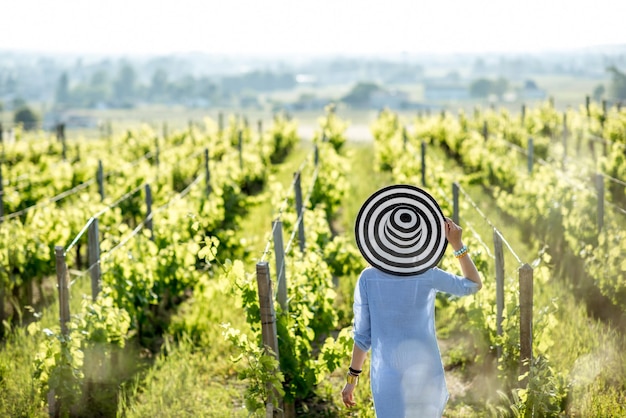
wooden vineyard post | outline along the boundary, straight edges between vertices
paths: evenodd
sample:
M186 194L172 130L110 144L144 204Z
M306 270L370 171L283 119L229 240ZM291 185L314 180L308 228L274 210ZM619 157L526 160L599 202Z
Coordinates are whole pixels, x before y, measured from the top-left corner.
M406 150L406 148L408 141L408 137L406 129L406 127L403 127L402 130L403 148L403 150Z
M453 196L453 219L454 223L459 224L459 185L457 182L453 182L452 188Z
M56 131L57 139L62 145L62 159L65 161L67 158L67 146L65 136L65 124L63 123L59 123L58 125L57 123Z
M276 316L274 308L273 295L268 262L260 262L256 264L256 271L258 290L260 309L260 315L263 345L266 351L269 351L278 361L279 357L276 321ZM266 407L266 417L273 417L274 407L276 406L278 410L283 409L279 406L282 402L278 394L268 382L267 391L273 394L271 398L267 400ZM278 405L274 405L274 400Z
M2 147L2 152L1 159L0 161L4 161L6 158L6 154L3 134L4 136L2 123L0 123L0 144Z
M188 122L188 130L189 136L193 145L195 145L195 140L194 131L193 126L194 128L194 123L192 119L189 119Z
M224 113L220 112L218 114L218 134L221 136L224 126L224 119L223 114Z
M104 184L104 177L102 160L99 160L98 163L97 178L98 186L98 190L100 195L101 201L104 201L105 197Z
M67 267L64 252L64 248L61 246L55 246L55 252L56 272L58 285L59 299L59 308L61 333L65 340L69 334L69 330L67 325L70 320L69 297L69 290L67 276ZM49 414L52 416L58 416L61 406L59 401L57 401L54 390L50 390L48 396Z
M567 156L567 147L568 137L567 118L567 114L565 111L563 114L563 130L562 141L563 151L562 164L563 168L565 168Z
M421 176L422 186L426 187L426 142L423 140L421 143Z
M209 152L208 148L205 148L204 153L204 157L205 179L205 189L208 197L211 193L212 189L210 183L210 178L209 157Z
M278 301L284 313L288 310L287 301L286 269L285 262L285 256L283 240L283 235L282 222L278 220L275 220L272 225L275 257L276 263L276 268L277 284L278 288L277 293Z
M294 183L295 193L295 200L297 217L299 220L298 227L298 231L299 245L300 251L304 253L306 241L305 243L304 217L303 204L301 185L300 171L294 174L295 179Z
M240 129L238 132L238 146L239 158L239 162L240 170L244 171L243 170L243 131Z
M533 304L533 268L528 264L524 264L519 269L519 292L520 314L520 376L530 372L530 366L532 359ZM520 381L521 385L526 386L529 380L528 375Z
M89 226L88 233L88 261L91 280L92 300L95 301L101 289L101 275L100 258L99 235L99 224L97 218L92 218L92 221Z
M67 324L70 320L69 303L69 291L67 277L67 267L64 252L64 248L61 246L55 246L56 268L59 295L60 317L61 331L64 336L68 336L68 331Z
M91 218L88 229L88 261L91 280L92 301L95 302L101 290L101 274L98 218ZM91 399L94 393L98 390L95 377L102 374L102 360L104 355L102 347L95 346L86 350L84 356L86 386L85 390L88 398Z
M153 222L152 211L152 197L150 185L146 183L145 187L145 191L146 213L146 218L145 225L150 232L150 239L154 242Z
M488 128L488 124L486 120L485 120L483 124L483 133L484 141L487 141L488 139L489 133Z
M2 161L0 161L0 219L0 223L4 222L3 221L4 213L4 208L3 197L4 193L3 188L2 164Z
M531 136L528 140L528 162L527 160L528 168L528 173L531 174L533 170L534 162L534 142L532 137Z
M160 153L159 138L157 137L155 137L155 165L157 168L157 174L158 176L158 170L160 163Z
M599 234L603 228L604 220L604 181L603 176L600 172L595 175L595 179L597 194L597 228Z
M522 104L521 109L521 126L524 127L525 125L526 106L525 104L524 104Z
M583 135L583 130L579 128L579 129L576 130L576 155L579 156L581 151Z
M600 120L601 124L601 136L603 140L603 155L606 156L608 151L607 145L607 141L604 138L604 131L605 123L607 119L607 100L605 99L603 100L602 101L602 116Z
M314 146L314 165L317 167L319 164L319 147L317 143L315 143Z
M3 197L4 193L3 188L2 163L4 160L4 150L2 124L0 124L0 143L2 143L3 150L3 154L2 159L0 162L0 225L3 221L4 213L4 208ZM5 296L5 292L4 285L2 281L0 281L0 338L4 338L4 327L3 323L5 312L5 304L4 300Z
M263 123L262 119L258 119L257 122L258 138L258 142L259 152L261 160L265 165L266 162L266 158L264 150L264 142L263 127Z
M502 327L504 304L504 260L502 242L499 232L494 228L493 232L494 248L496 272L496 306L497 314L496 319L497 335L501 336L503 332ZM497 345L497 356L499 362L502 354L502 349L501 345Z
M1 340L4 336L4 327L3 322L5 315L5 301L4 303L5 296L5 292L4 283L0 281L0 338Z

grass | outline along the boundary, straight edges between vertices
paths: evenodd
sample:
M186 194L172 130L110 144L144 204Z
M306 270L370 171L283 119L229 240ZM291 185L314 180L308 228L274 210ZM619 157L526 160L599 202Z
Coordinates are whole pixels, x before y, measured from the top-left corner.
M182 304L170 327L167 347L159 356L153 368L137 378L132 384L124 386L118 415L129 417L177 416L229 417L248 416L244 403L245 382L240 381L237 376L238 365L231 360L233 349L223 336L220 324L225 323L249 333L241 301L234 300L235 294L228 290L233 285L224 278L208 280L196 288L192 299ZM256 199L257 203L242 221L236 235L247 246L246 252L250 256L244 261L247 273L252 273L256 262L261 258L276 214L270 190L266 190ZM312 146L310 142L302 141L281 165L276 167L271 180L279 182L286 188L291 184L293 176L304 159L311 155Z
M18 327L10 332L0 351L0 416L7 417L46 417L47 415L42 407L41 400L37 399L34 388L32 378L34 371L34 354L38 351L40 342L44 339L43 334L36 336L29 336L25 328Z
M179 416L248 416L242 402L245 384L237 378L237 366L231 361L232 349L222 336L219 324L226 322L245 329L244 313L228 291L229 284L222 279L210 280L206 279L194 293L194 297L183 304L173 319L163 350L149 367L121 387L118 415L128 417ZM624 415L626 370L625 339L608 325L590 318L585 309L571 294L557 276L536 289L535 313L554 302L558 305L556 320L538 342L546 345L554 372L569 388L567 411L570 416L606 417ZM449 325L439 322L455 316L454 312L441 311L437 314L439 328L448 328L440 336L451 395L446 417L489 416L490 407L485 401L496 396L492 376L485 376L485 369L476 361L476 348L485 343L470 340L462 331L465 324L452 321ZM31 336L22 328L15 328L0 351L0 416L45 416L44 410L32 395L33 356L43 335ZM341 230L352 238L354 220L363 201L373 192L390 181L389 174L373 171L374 150L371 143L348 142L345 149L351 165L349 196L338 219ZM241 225L238 235L248 246L247 271L252 271L254 263L264 249L275 211L269 191L265 191ZM521 229L499 211L491 198L479 187L467 186L468 193L480 209L500 230L523 261L530 262L536 258L541 243L528 244L521 240ZM311 150L311 142L304 141L272 175L274 180L288 187L298 166ZM340 369L319 386L319 395L333 404L339 416L350 416L340 405L338 395L345 378ZM461 221L467 234L472 233L469 226L480 235L487 246L491 246L492 228L468 206L462 206ZM58 321L58 305L54 302L42 309L42 327L53 327ZM88 280L78 280L72 289L72 311L78 308L82 295L89 292ZM441 162L446 170L463 176L462 169L435 150L429 148L429 158ZM358 395L364 406L360 416L373 416L367 406L371 401L367 381L363 378ZM353 279L340 281L338 303L350 303ZM518 266L514 258L507 255L507 276L514 276Z
M36 416L43 415L41 400L36 398L34 391L33 375L35 358L45 337L41 330L47 328L59 328L59 306L56 293L46 301L31 309L39 319L37 330L31 334L26 327L15 324L7 332L7 336L0 348L0 401L0 416ZM86 277L73 282L71 287L70 308L70 313L80 311L83 297L91 292L90 283ZM51 278L46 281L53 281L57 278ZM28 314L28 309L27 311L21 314Z
M541 349L549 359L555 378L567 391L565 408L570 416L586 416L593 417L624 416L624 399L626 395L626 354L624 350L626 340L610 324L592 318L587 311L583 301L578 300L569 289L567 278L558 276L554 273L548 282L534 285L535 351L541 344ZM542 243L535 241L529 243L522 239L523 228L501 212L496 202L479 186L466 186L467 193L485 216L504 236L522 262L531 263L538 258ZM461 226L465 228L465 234L470 233L467 227L471 226L492 249L492 227L468 205L461 205ZM463 397L457 399L453 396L449 405L449 417L482 416L479 412L470 415ZM445 169L461 177L464 171L455 163L445 159L441 151L429 147L428 152L432 159L443 162ZM471 391L476 385L476 367L455 374ZM505 248L507 280L516 280L518 263ZM541 312L546 309L555 309L554 322L539 326L542 317ZM460 353L444 353L449 362ZM485 280L494 280L487 276ZM466 199L462 195L461 202Z

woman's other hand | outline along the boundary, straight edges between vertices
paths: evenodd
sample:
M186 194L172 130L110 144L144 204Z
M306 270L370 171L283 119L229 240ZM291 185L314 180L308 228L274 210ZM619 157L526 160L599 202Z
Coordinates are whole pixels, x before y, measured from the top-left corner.
M346 383L342 391L342 399L344 403L347 407L351 407L356 405L356 403L353 398L354 387L357 385Z

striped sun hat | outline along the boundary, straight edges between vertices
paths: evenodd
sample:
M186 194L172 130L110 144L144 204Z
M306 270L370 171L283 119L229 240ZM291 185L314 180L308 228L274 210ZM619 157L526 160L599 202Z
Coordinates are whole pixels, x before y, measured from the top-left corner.
M369 197L362 206L357 216L355 227L356 242L362 255L375 268L394 275L403 276L417 275L437 265L447 249L445 234L445 218L436 200L424 190L411 185L400 184L382 188Z

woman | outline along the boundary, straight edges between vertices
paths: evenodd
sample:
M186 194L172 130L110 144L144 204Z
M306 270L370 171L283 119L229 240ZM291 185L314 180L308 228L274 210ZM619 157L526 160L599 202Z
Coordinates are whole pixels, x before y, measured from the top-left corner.
M435 333L434 318L434 305L436 292L440 291L459 296L475 293L482 287L481 278L462 240L462 229L450 219L441 216L440 224L445 234L441 234L444 253L447 242L451 245L458 260L464 277L458 276L433 266L443 254L435 254L433 259L416 274L409 274L402 270L394 270L398 264L398 254L388 258L397 262L378 266L381 256L373 256L364 241L369 238L380 244L386 239L367 237L367 233L357 234L357 242L363 255L374 267L367 267L360 275L354 294L354 346L346 384L342 391L343 401L348 408L355 405L353 395L367 352L372 349L370 377L375 409L378 418L422 417L441 417L448 398L443 367ZM370 226L374 221L367 215L359 214L357 229L378 231L392 238L409 229L409 216L395 208L381 209L381 202L372 203L370 198L361 211L369 204L371 211L384 220L385 226ZM423 218L434 219L432 227L420 228L431 232L437 230L438 206L431 197L428 202L435 215L429 214L421 207L417 209L410 208L403 211L417 213ZM420 196L412 200L427 201L421 197L425 192L411 186L402 186L402 197L408 191ZM393 199L386 195L383 206ZM380 247L393 247L384 242ZM408 247L397 244L398 249ZM430 237L429 243L436 237Z

